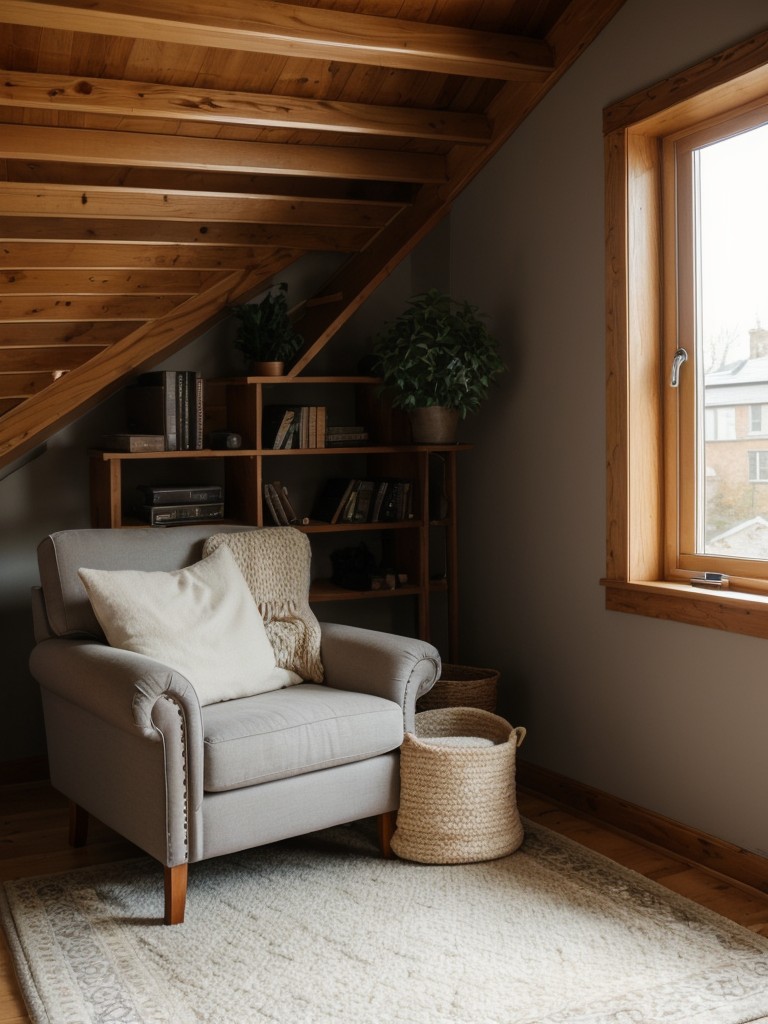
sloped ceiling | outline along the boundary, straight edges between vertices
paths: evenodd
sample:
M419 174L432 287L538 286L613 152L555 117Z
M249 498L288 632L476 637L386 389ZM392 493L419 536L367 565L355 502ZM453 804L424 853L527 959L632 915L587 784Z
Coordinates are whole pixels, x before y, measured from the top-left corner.
M164 359L224 314L226 307L263 291L287 266L309 253L334 252L345 257L337 277L308 302L299 326L308 346L291 373L299 373L394 266L447 211L449 204L617 11L624 0L306 0L295 3L236 0L4 0L0 6L0 468L115 391L133 374Z

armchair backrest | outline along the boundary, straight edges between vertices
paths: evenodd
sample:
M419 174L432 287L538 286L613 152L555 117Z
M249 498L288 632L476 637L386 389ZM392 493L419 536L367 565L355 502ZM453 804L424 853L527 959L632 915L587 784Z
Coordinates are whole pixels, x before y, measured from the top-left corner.
M201 524L163 528L130 528L66 530L49 535L38 545L38 561L45 616L36 608L35 628L38 641L46 635L64 637L88 636L104 640L104 636L78 574L78 569L82 567L111 570L169 571L191 565L202 558L204 541L213 533L241 532L250 528L246 526L224 526L220 524Z

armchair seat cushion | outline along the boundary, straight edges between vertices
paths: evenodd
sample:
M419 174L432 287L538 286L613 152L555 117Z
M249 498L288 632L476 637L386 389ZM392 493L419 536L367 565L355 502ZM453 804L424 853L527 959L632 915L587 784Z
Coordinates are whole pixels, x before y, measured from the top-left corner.
M376 756L400 747L404 737L402 708L392 701L372 695L334 689L324 685L303 683L289 688L207 706L202 709L204 741L204 789L210 792L222 792Z

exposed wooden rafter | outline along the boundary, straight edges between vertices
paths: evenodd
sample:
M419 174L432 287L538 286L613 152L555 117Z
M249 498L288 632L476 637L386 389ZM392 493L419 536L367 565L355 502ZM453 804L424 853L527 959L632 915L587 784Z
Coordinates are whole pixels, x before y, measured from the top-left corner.
M299 375L378 284L447 212L453 201L621 6L623 0L454 0L449 4L380 0L374 16L363 0L308 0L292 4L265 0L58 0L3 0L0 20L0 468L148 368L166 358L225 314L230 303L245 301L272 284L289 265L309 254L327 254L338 270L325 288L306 303L300 325L307 347L290 373Z
M151 6L138 0L70 0L64 4L43 0L4 0L4 21L63 31L76 31L285 56L505 80L543 79L553 66L553 56L547 42L536 39L394 18L385 18L261 0L231 0L226 4L212 4L206 0L186 0L183 7L173 0L153 0Z

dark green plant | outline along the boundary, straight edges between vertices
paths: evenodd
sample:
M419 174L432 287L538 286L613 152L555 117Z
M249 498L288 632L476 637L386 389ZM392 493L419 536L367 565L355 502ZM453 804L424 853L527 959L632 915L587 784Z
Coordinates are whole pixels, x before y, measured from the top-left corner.
M242 353L246 361L289 361L301 348L304 342L302 336L294 329L290 319L287 301L287 283L283 282L268 292L260 302L231 306L230 310L240 323L234 343L236 349Z
M490 385L505 368L498 352L498 344L488 331L482 313L467 301L457 302L435 288L410 299L406 309L396 320L387 324L374 340L375 372L382 376L385 388L392 394L392 406L408 410L418 407L443 406L457 410L461 418L476 411L488 396Z

